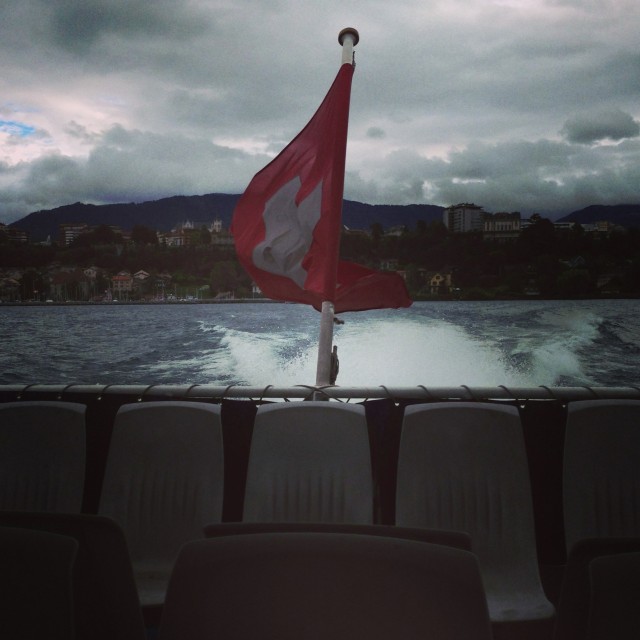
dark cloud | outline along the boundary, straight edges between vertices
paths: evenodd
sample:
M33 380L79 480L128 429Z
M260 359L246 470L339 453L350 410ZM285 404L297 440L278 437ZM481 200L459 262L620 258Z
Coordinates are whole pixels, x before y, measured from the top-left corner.
M556 214L572 211L591 204L603 202L631 202L637 200L637 190L635 184L640 172L634 158L640 147L636 142L623 152L613 147L601 149L583 148L578 150L570 144L541 141L535 144L526 143L516 144L510 143L471 148L453 157L448 169L448 175L435 181L434 197L447 202L474 201L483 205L488 211L515 210ZM469 164L476 167L476 173L470 179Z
M380 139L385 137L385 132L382 128L378 127L369 127L366 132L367 138Z
M241 192L252 176L291 140L313 114L336 74L340 54L336 35L343 26L355 25L360 31L351 103L345 196L366 202L447 204L470 199L490 210L571 211L593 199L606 204L640 201L640 130L640 56L637 45L640 5L634 0L601 3L594 0L483 1L443 2L360 0L295 0L121 0L5 0L0 5L1 119L22 123L30 135L18 136L0 130L0 219L7 222L38 208L48 208L79 200L90 202L134 201L178 193Z
M270 158L263 156L254 156L241 151L223 147L204 140L193 139L177 134L162 135L126 130L120 126L116 126L103 134L101 140L86 159L57 155L52 155L15 167L0 164L0 199L6 212L17 211L23 215L38 208L49 208L45 203L65 203L79 201L98 203L140 201L179 194L199 194L213 192L237 193Z
M176 3L165 0L128 0L124 2L104 2L104 0L41 0L44 11L49 12L53 37L56 43L67 50L86 54L102 37L115 37L119 39L127 39L139 37L185 38L201 34L205 28L204 15L198 16L192 6L180 12Z
M87 145L96 143L100 139L100 135L94 132L90 132L85 126L81 125L74 121L70 121L66 126L64 130L68 135L78 140Z
M518 211L529 214L537 212L552 216L557 216L595 203L608 202L633 202L638 200L637 184L640 177L640 167L636 161L640 148L640 141L635 140L617 145L601 147L577 146L569 143L542 140L537 142L508 142L496 144L474 143L467 148L450 154L447 160L428 158L408 152L395 152L379 159L372 171L378 177L368 180L350 173L347 177L347 197L376 203L393 202L403 203L424 202L446 205L468 201L482 205L486 211Z
M570 142L581 144L591 144L604 140L618 141L627 138L632 138L640 136L640 124L629 114L618 109L589 114L575 115L566 121L561 131L562 135Z

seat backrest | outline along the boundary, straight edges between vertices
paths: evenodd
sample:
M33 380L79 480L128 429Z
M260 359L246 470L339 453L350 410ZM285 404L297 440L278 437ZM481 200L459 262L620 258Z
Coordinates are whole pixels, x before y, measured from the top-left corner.
M629 537L640 537L640 460L640 400L594 400L569 403L565 439L563 482L563 494L566 544L569 552L575 543L582 539L604 537L614 538Z
M487 610L476 558L470 552L414 541L362 535L330 533L270 533L224 537L193 542L183 547L170 582L160 628L161 640L193 640L204 637L229 638L277 638L281 640L337 640L402 638L408 640L436 637L440 640L489 640L491 633Z
M145 628L128 551L122 530L116 522L108 518L93 515L11 512L0 512L0 527L16 527L68 536L79 544L73 571L73 587L75 634L75 640L144 640L146 636Z
M371 461L367 425L363 407L329 402L315 401L284 403L259 406L256 416L250 451L244 502L243 521L249 522L272 521L291 522L298 521L370 524L373 520L373 493Z
M591 595L592 591L590 573L590 565L593 560L602 556L611 556L617 554L627 555L635 553L640 554L640 538L592 538L580 540L573 545L567 559L558 606L558 613L553 636L554 640L584 640L587 636ZM609 637L617 637L613 634Z
M0 510L11 510L80 513L82 506L85 474L86 450L85 405L77 403L45 401L25 401L0 404Z
M403 422L398 467L396 506L396 524L403 526L466 531L471 537L472 550L478 557L489 602L492 619L498 621L525 618L552 617L554 607L545 599L539 576L528 465L521 423L517 409L512 406L463 402L414 405L406 408ZM513 601L520 596L521 603Z
M640 636L640 555L640 551L599 557L592 560L590 564L591 594L587 635L587 640L637 640Z
M74 638L72 571L78 547L77 541L72 538L47 532L11 527L0 526L0 635L4 638L46 638L52 640L68 640Z
M221 520L223 492L223 446L219 406L197 402L167 401L123 405L117 413L108 454L99 509L100 514L113 518L123 529L133 564L172 563L183 543L201 537L204 524Z
M180 548L185 542L202 537L204 524L221 521L224 481L222 431L219 406L198 402L167 401L123 405L117 413L107 459L99 510L100 514L113 518L123 529L129 550L140 601L143 607L162 604L173 564Z

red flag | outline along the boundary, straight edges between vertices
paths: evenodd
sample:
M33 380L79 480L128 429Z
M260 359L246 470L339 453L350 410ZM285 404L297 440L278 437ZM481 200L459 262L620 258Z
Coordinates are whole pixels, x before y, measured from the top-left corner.
M399 274L378 272L355 264L339 260L339 248L350 91L354 65L343 63L332 86L316 113L306 126L273 161L255 175L235 208L231 227L238 256L244 267L265 294L270 298L310 304L320 311L323 300L334 302L335 312L409 306L411 302L403 279Z

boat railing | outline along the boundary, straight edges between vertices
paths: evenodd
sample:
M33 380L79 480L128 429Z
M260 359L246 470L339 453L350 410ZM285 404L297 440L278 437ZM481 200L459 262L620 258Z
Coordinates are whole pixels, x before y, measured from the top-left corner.
M557 401L565 402L594 399L640 399L640 387L633 386L617 387L586 386L574 387L547 386L525 387L509 387L502 385L491 387L462 385L429 387L424 385L410 386L321 386L307 385L279 386L275 385L257 386L234 384L225 386L201 384L184 385L178 384L43 384L0 384L0 398L19 400L26 396L43 396L60 399L70 395L99 399L110 396L125 395L142 401L148 397L193 400L203 399L211 401L230 399L272 400L276 399L289 400L325 399L339 401L347 401L381 399L430 402L437 401Z

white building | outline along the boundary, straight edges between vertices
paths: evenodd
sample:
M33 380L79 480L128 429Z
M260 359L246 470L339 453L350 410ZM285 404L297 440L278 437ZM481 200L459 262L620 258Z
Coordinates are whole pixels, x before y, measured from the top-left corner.
M443 214L443 223L450 232L455 233L460 233L483 230L483 217L484 213L482 207L476 205L471 203L462 203L445 208Z
M521 232L521 216L519 212L499 212L494 214L485 213L483 217L483 239L488 240L502 242L516 240L519 236Z

